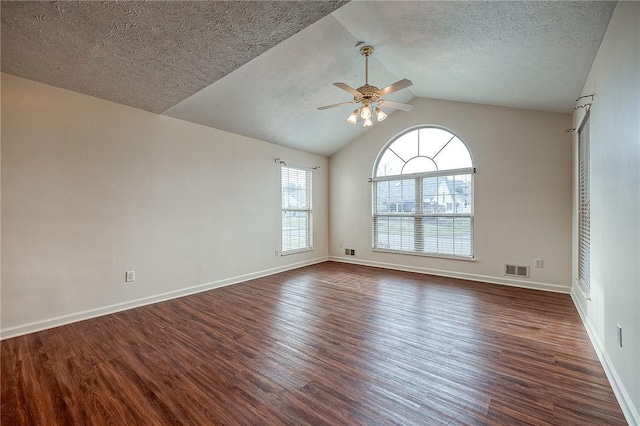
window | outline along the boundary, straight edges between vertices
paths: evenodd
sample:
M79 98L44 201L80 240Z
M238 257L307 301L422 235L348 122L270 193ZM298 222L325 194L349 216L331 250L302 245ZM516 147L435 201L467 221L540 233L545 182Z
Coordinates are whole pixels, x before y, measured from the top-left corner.
M302 251L307 251L312 249L311 229L311 171L299 168L289 167L283 165L281 168L281 197L282 213L281 228L282 232L281 237L281 254L284 255Z
M373 187L373 250L469 259L473 259L473 180L474 170L470 152L464 142L448 130L437 127L413 128L394 139L379 154L374 168Z
M587 295L590 288L590 157L590 152L589 113L586 114L578 133L579 178L578 191L578 201L579 205L578 210L578 281Z

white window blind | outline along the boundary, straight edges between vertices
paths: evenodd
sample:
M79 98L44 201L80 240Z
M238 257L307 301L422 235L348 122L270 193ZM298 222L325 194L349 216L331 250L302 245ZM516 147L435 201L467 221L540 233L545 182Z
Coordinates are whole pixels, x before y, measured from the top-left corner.
M306 169L291 167L282 165L281 170L281 200L282 208L281 231L281 253L284 255L296 252L312 250L311 221L312 217L311 202L311 171Z
M578 140L579 162L579 192L578 196L579 200L578 223L578 281L586 290L590 290L590 135L589 114L587 113L580 128Z
M464 143L454 134L444 129L435 127L424 127L406 132L391 142L379 155L373 179L373 250L462 258L473 258L473 170L470 152Z

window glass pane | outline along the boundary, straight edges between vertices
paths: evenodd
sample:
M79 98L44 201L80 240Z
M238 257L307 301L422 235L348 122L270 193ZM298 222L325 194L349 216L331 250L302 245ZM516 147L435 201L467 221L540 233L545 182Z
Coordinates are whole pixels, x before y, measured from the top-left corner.
M464 175L456 175L449 178L449 186L453 192L453 213L471 213L472 198L471 183L471 174L466 174Z
M383 212L398 213L410 213L415 212L415 179L410 179L406 180L396 180L384 182L378 182L376 185L376 212L385 213Z
M282 211L282 240L283 242L282 251L298 250L309 246L309 224L308 217L309 213L305 211Z
M437 228L438 236L438 254L454 254L454 241L453 218L449 217L438 217L437 222L438 230Z
M405 213L415 213L415 179L408 180L403 180L401 186L401 206L398 211Z
M472 213L472 195L471 174L464 175L446 176L423 178L423 213L437 213L441 212L454 213Z
M374 216L374 247L384 249L389 249L389 226L390 216Z
M412 131L401 136L394 142L390 145L389 149L393 150L404 162L406 162L415 157L418 156L418 132Z
M438 234L437 217L427 217L423 219L423 249L425 253L438 253Z
M387 150L380 159L376 173L376 176L390 176L397 175L401 174L402 168L404 165L404 161L391 151Z
M292 186L287 188L283 188L283 195L284 207L289 208L305 208L307 205L307 193L305 188L293 187Z
M307 187L307 175L308 171L283 167L282 170L282 208L305 208L309 205L309 201Z
M453 254L460 256L471 256L472 252L471 218L467 217L455 217L453 220Z
M444 194L439 197L439 189L444 177L429 177L422 179L423 187L423 213L427 214L444 212L444 206L440 204L440 199L444 199Z
M375 227L376 234L375 239L378 248L391 250L412 251L414 248L414 217L387 217L377 217Z
M390 195L392 181L384 181L382 182L377 182L375 185L375 201L374 212L379 213L386 213L390 212L390 202L391 204Z
M422 128L418 130L419 134L419 155L432 158L455 136L449 132L445 130L437 128Z
M390 181L388 198L389 212L398 212L403 210L400 207L402 203L402 181Z
M456 138L454 138L436 156L434 160L438 166L438 170L448 170L472 167L471 157L469 151L463 142Z
M425 157L415 157L407 162L404 166L402 170L402 174L419 173L437 170L436 164L429 158Z

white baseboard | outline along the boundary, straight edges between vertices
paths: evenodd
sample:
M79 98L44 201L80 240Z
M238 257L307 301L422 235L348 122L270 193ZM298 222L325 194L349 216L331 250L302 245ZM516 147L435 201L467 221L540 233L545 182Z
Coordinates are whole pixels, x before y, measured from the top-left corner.
M623 413L629 425L640 425L640 415L638 411L634 406L632 401L622 382L619 377L615 368L605 349L581 304L577 300L578 295L581 290L574 284L571 291L571 297L589 337L591 342L614 392Z
M143 306L189 295L262 277L327 261L329 257L323 257L242 275L202 284L146 297L93 309L82 311L11 327L0 329L0 340L11 338L68 324Z
M328 260L338 262L355 264L409 272L440 276L475 281L539 290L568 294L570 293L570 288L556 284L544 283L527 280L511 279L513 278L489 276L436 269L422 267L388 263L344 257L331 256Z

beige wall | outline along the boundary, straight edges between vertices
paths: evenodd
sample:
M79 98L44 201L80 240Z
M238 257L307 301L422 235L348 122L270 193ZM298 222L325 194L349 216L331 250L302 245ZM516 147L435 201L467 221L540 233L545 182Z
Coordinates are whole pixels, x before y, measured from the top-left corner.
M565 292L569 292L571 281L571 136L563 131L571 126L571 115L541 112L426 99L415 99L413 112L396 112L383 123L372 127L362 136L330 158L330 256L338 260L410 270ZM371 185L368 180L372 175L373 165L379 152L392 137L407 128L423 124L432 124L446 127L462 138L471 150L477 172L475 176L475 262L428 257L372 252ZM544 258L544 268L531 268L531 279L513 280L503 275L504 263L513 263L533 266L534 257ZM356 250L356 257L345 257L341 245Z
M328 174L327 159L276 145L161 116L2 73L2 249L1 328L4 337L104 313L325 259L328 254ZM314 175L314 251L278 258L280 215L279 167L274 160L277 156L294 165L321 167ZM125 270L136 270L136 283L124 283Z
M385 123L374 127L329 159L157 115L8 75L2 73L2 190L1 335L7 337L323 260L330 254L333 259L566 292L570 290L630 424L640 424L640 178L640 2L619 2L582 93L595 95L591 118L592 210L592 299L587 301L575 285L575 210L572 206L572 143L564 129L578 126L584 110L565 115L417 98L413 112L393 114ZM445 126L463 138L472 151L477 171L475 178L475 262L371 252L371 172L377 154L392 137L406 128L424 123ZM314 175L314 251L285 257L274 256L279 246L279 177L276 156L297 165L322 167ZM501 275L504 262L532 265L534 256L544 258L544 269L532 268L530 280L512 280ZM617 346L615 324L624 326L624 347ZM137 280L132 284L124 283L124 270L136 270ZM357 249L355 258L345 258L341 246Z
M586 95L594 94L593 103L590 113L591 175L591 300L586 300L578 286L574 285L572 294L624 411L630 424L640 425L640 22L640 2L618 2L582 93ZM574 115L574 127L579 127L585 110L580 108ZM623 347L618 346L616 324L623 327ZM573 278L577 277L577 245L574 245ZM577 170L577 135L574 141L574 162ZM574 218L574 236L577 229L577 214Z

